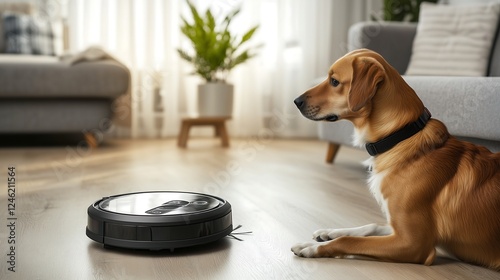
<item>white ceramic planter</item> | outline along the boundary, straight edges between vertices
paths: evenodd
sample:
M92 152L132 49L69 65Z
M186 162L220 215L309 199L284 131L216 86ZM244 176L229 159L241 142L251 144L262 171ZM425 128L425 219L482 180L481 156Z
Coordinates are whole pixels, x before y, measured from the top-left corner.
M209 83L198 85L198 112L199 116L204 117L232 117L233 101L233 85L219 82L220 83Z

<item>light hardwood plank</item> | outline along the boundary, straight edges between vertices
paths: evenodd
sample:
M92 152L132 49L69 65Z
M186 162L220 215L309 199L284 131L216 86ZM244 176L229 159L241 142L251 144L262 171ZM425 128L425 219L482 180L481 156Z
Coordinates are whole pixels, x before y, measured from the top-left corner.
M234 139L230 148L222 148L217 138L199 138L186 149L178 149L175 139L163 140L124 140L105 143L97 149L88 149L84 147L0 148L0 219L4 225L7 221L7 167L16 166L16 198L16 273L7 272L8 234L6 225L0 227L0 279L500 279L500 273L483 268L441 258L432 266L386 263L358 260L322 259L303 259L294 256L290 249L295 243L311 240L312 232L320 228L357 226L374 222L385 222L383 217L365 185L366 171L360 162L368 157L364 151L344 147L338 154L334 166L324 163L325 142L311 140L278 140ZM232 204L234 225L243 224L242 231L251 230L253 234L242 236L244 242L228 238L206 246L158 252L105 249L85 236L87 206L104 196L122 193L148 190L178 190L211 193L225 198Z

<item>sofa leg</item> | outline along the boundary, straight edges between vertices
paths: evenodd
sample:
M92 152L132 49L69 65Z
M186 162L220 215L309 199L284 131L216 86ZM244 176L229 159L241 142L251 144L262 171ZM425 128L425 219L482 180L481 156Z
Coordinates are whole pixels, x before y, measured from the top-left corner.
M85 132L84 134L84 138L88 146L88 147L92 149L97 147L98 145L98 141L96 137L93 133L89 132Z
M326 162L332 164L337 154L340 147L340 145L332 142L329 142L328 145L327 155L326 158Z

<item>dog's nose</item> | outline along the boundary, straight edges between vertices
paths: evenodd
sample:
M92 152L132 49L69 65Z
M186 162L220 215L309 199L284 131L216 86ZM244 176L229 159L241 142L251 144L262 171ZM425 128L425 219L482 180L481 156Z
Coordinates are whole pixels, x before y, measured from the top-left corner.
M294 102L298 109L302 109L303 105L304 107L305 102L305 98L302 96L300 96L294 100Z

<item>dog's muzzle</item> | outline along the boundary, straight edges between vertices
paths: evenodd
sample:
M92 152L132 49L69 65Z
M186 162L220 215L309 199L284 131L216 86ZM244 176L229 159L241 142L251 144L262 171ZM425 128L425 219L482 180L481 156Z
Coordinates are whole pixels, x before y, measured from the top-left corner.
M326 117L317 118L316 116L320 109L319 107L312 107L307 105L306 98L303 94L294 100L295 104L300 111L305 117L315 121L325 121L334 122L338 120L339 120L339 116L334 114L325 116Z

